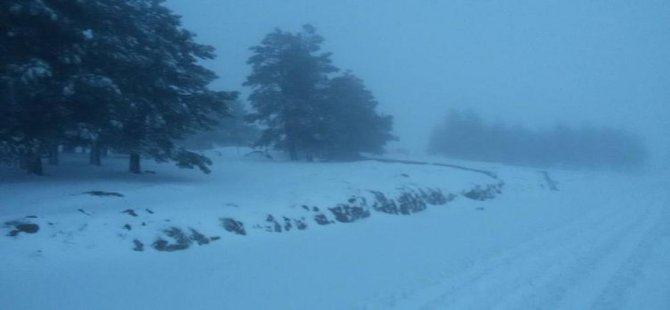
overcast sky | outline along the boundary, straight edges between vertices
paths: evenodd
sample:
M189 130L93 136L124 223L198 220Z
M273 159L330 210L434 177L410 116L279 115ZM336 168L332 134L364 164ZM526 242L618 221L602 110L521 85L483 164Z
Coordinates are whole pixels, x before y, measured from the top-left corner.
M415 152L424 151L431 130L449 108L469 108L482 114L486 120L525 124L530 127L552 126L557 122L578 125L585 122L622 127L637 131L652 141L666 145L670 129L670 0L456 0L452 1L424 0L403 1L383 0L168 0L168 5L183 17L184 26L198 34L199 42L216 46L219 58L207 65L221 76L215 88L230 90L244 90L241 85L249 71L246 60L250 55L248 48L259 43L263 36L277 27L295 32L305 23L312 23L326 39L324 49L334 53L333 61L342 69L350 69L363 78L380 102L380 110L395 116L396 133L401 139L401 145Z

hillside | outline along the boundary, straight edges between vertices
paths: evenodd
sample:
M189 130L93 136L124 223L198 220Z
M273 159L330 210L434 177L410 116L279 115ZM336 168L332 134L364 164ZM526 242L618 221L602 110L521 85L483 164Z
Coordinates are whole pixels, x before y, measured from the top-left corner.
M187 309L252 309L449 308L487 308L532 309L538 306L572 308L588 305L603 308L623 304L639 309L668 306L669 266L663 258L670 254L670 230L665 183L652 178L564 171L540 171L489 164L445 161L427 165L420 161L369 160L345 163L293 163L249 153L248 149L224 148L209 152L216 165L211 176L147 162L145 175L126 174L124 157L111 157L101 169L78 164L86 159L73 156L41 178L23 176L6 169L1 171L0 206L1 237L0 302L3 309Z

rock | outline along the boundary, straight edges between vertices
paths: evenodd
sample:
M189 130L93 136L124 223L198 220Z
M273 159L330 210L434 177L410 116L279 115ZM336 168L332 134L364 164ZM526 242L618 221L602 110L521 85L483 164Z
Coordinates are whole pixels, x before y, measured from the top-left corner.
M377 191L371 191L374 197L374 201L371 207L376 211L389 214L398 214L398 208L394 200L389 198L381 192Z
M195 242L199 245L202 245L209 244L211 240L204 235L196 230L192 228L189 228L190 232L191 232L190 239L191 240Z
M154 248L155 249L159 251L169 251L168 248L168 241L165 240L161 238L157 239L157 241L156 239L152 245Z
M287 218L288 217L283 217L284 221L284 227L283 225L284 231L288 231L287 232L291 230L293 226L292 223L291 219Z
M272 215L269 214L266 219L266 222L270 223L271 225L265 227L265 230L269 232L282 232L282 225L277 222Z
M335 207L329 209L335 217L336 221L344 223L350 223L362 219L370 217L370 212L367 206L366 200L361 197L353 197L349 199L347 204L339 204Z
M328 225L334 223L333 221L328 220L328 218L323 214L318 214L314 216L314 218L315 222L320 225Z
M124 195L116 192L110 192L95 190L96 191L92 191L84 192L84 194L88 194L93 196L104 197L124 197Z
M124 213L134 217L137 217L138 216L136 212L132 209L128 209L121 212Z
M220 220L225 230L239 235L246 235L246 232L243 223L232 218L221 218Z
M170 252L188 249L192 243L192 240L180 229L176 227L169 228L171 229L164 230L165 235L174 241L171 243L161 238L156 239L152 245L153 248L159 251L163 251Z
M303 230L307 229L307 225L304 219L301 219L299 220L296 219L294 220L296 228L299 230Z
M34 234L38 232L40 227L36 224L24 222L16 221L10 221L12 222L7 222L6 225L15 227L14 228L14 229L9 232L8 235L14 237L12 236L16 236L20 233Z
M82 209L78 209L77 211L87 216L91 216L91 214Z
M482 201L489 200L494 198L501 193L501 189L504 183L499 183L497 184L490 184L485 187L478 185L474 188L468 191L463 193L463 196L473 200Z
M284 232L288 232L294 229L300 230L304 230L307 228L307 224L304 218L298 219L290 218L283 215L281 220L279 220L272 215L269 214L266 218L267 225L255 227L256 228L263 229L268 232L274 232L279 233ZM323 220L320 217L319 220Z
M132 241L134 245L133 251L137 251L139 252L144 251L144 244L140 241L136 239Z
M421 197L421 196L415 193L409 191L407 192L403 192L397 199L398 209L399 213L405 215L409 215L413 213L417 213L423 211L427 208L427 204Z
M419 189L419 194L426 203L430 205L443 205L454 199L457 196L452 194L446 195L440 190L438 189L425 188L427 189Z
M407 215L425 210L427 207L423 197L429 194L421 195L410 190L403 190L398 198L396 200L389 198L381 192L374 191L370 192L373 194L375 200L373 204L373 209L376 211L391 214L398 214Z

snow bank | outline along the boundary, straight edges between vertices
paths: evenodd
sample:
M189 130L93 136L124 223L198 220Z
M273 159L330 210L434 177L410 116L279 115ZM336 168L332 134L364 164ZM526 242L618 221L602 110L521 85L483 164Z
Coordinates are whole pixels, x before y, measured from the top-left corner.
M494 172L496 176L443 166L368 161L349 163L292 163L245 155L246 149L225 148L210 153L216 163L212 176L149 163L144 166L155 173L128 175L123 158L110 158L101 169L79 165L85 158L67 158L61 167L50 169L51 176L40 178L17 175L8 170L0 171L0 223L5 223L0 238L0 308L7 309L269 309L403 309L465 305L473 307L514 306L518 309L535 308L538 304L583 306L594 300L600 306L625 302L610 296L626 296L632 305L650 306L638 297L642 290L630 291L626 285L607 285L606 271L621 268L621 272L608 273L619 283L639 282L638 288L666 287L670 279L664 271L644 281L637 275L650 269L667 271L667 246L657 246L668 237L667 220L660 206L668 201L662 186L649 186L645 179L625 180L618 176L556 171L543 172L488 164L462 162L457 165ZM583 290L588 296L569 290L580 283L598 283L602 289ZM654 308L663 308L663 293L646 290ZM316 219L321 213L329 225L320 225ZM636 255L629 255L635 248L645 250ZM532 290L536 279L541 291ZM590 266L602 266L589 274ZM639 243L646 235L652 241Z

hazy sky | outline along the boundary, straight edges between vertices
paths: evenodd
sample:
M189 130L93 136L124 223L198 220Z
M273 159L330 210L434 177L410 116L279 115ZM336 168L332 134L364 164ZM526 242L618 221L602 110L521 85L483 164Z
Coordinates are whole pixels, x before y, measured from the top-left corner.
M244 91L241 85L249 71L246 61L250 54L248 48L259 43L263 36L277 27L296 32L304 22L313 24L326 39L324 49L333 52L335 64L344 69L350 69L363 78L380 102L380 110L395 116L396 130L404 146L413 151L423 151L431 130L449 108L471 108L490 120L525 124L532 127L553 126L557 121L578 125L584 122L629 128L665 145L670 126L670 0L459 0L452 1L424 0L402 1L384 0L169 0L167 4L184 17L184 26L198 34L200 42L216 46L220 58L207 65L222 76L215 88Z

